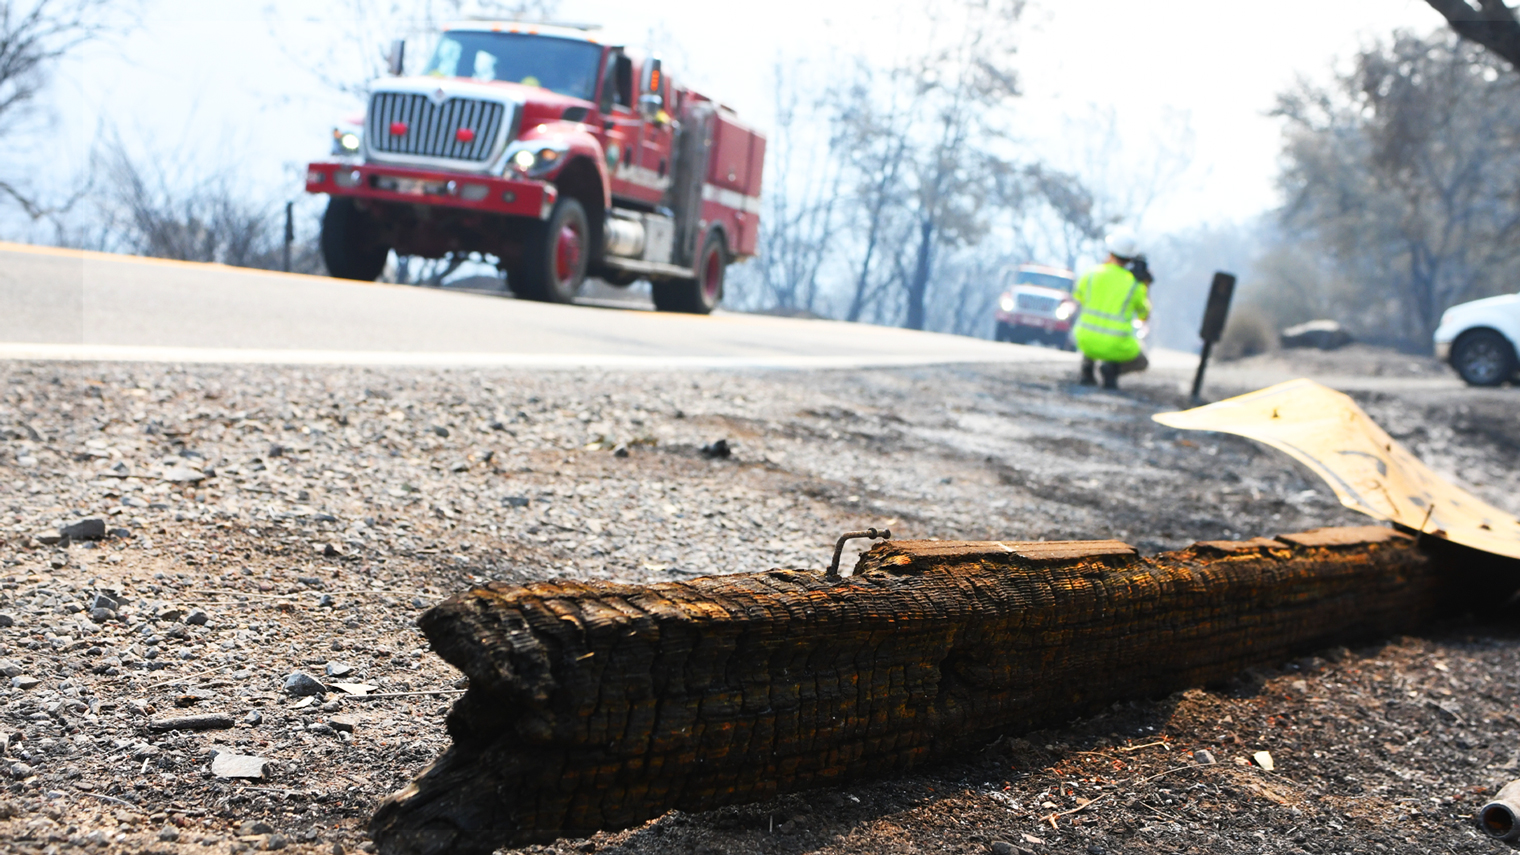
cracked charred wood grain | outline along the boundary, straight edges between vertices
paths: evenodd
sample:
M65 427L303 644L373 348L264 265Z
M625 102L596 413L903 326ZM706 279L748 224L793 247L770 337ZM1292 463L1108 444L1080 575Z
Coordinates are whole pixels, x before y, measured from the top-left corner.
M563 581L482 587L454 596L424 614L419 623L437 652L469 677L471 687L447 718L454 745L410 786L381 803L370 829L383 854L472 853L635 825L673 809L697 811L898 772L984 744L999 735L1060 723L1118 700L1157 696L1330 645L1382 637L1417 628L1450 607L1457 578L1408 536L1386 528L1333 529L1239 542L1210 542L1147 559L1115 541L1052 543L897 541L878 545L862 556L852 576L830 582L822 573L783 570L647 585Z

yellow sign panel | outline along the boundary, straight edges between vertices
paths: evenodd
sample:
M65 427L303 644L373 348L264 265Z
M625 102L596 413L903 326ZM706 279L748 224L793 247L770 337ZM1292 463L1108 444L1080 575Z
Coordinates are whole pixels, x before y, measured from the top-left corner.
M1520 558L1520 521L1441 478L1389 436L1350 397L1304 378L1186 411L1156 414L1154 420L1169 427L1230 433L1257 440L1290 454L1327 481L1343 505L1373 517L1445 538L1470 547L1513 558Z

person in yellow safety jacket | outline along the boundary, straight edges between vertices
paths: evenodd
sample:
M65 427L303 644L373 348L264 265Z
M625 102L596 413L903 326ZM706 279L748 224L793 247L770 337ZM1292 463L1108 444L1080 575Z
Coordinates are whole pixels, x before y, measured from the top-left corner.
M1151 308L1147 284L1137 279L1128 266L1140 253L1137 239L1129 229L1120 228L1109 234L1104 241L1110 254L1103 264L1084 275L1077 283L1073 295L1080 308L1073 335L1077 348L1082 352L1081 385L1096 385L1095 363L1099 363L1104 388L1116 389L1119 374L1143 371L1149 364L1135 333L1133 321L1148 319Z

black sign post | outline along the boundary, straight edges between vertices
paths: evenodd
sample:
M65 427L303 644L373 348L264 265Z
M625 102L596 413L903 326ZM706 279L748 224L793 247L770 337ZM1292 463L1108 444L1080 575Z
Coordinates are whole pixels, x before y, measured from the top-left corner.
M1225 272L1216 272L1213 278L1200 332L1203 343L1200 359L1191 390L1191 399L1195 402L1199 401L1205 369L1210 355L1212 345L1220 339L1225 326L1236 280L1235 275Z
M286 273L291 271L291 249L295 237L293 215L293 202L287 202L285 209L285 223L282 268Z

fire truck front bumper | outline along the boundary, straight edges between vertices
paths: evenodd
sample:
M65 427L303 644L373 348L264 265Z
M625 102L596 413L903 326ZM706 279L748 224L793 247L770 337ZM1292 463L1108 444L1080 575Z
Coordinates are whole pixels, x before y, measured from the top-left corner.
M479 212L547 219L557 199L557 188L546 182L468 174L457 174L369 164L359 165L331 162L309 163L306 179L306 191L385 202L448 207Z

